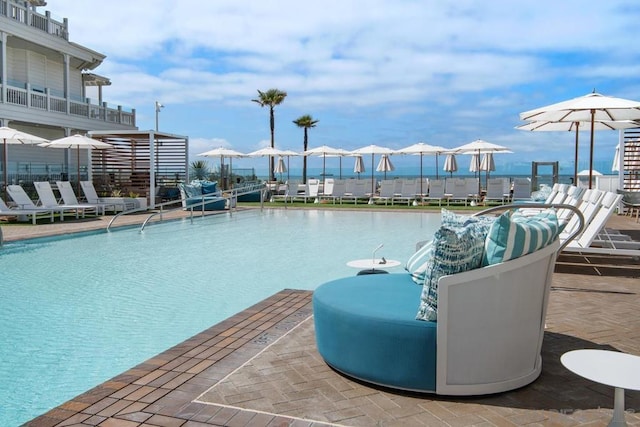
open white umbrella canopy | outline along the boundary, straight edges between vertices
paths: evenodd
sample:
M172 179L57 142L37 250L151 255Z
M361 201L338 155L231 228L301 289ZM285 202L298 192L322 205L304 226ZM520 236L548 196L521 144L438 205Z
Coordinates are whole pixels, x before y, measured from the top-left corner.
M443 170L447 172L451 172L450 173L452 177L452 173L457 171L458 169L457 162L455 154L447 154L446 158L444 163Z
M564 131L575 132L574 174L574 182L577 182L579 143L579 131L585 131L590 129L588 123L577 121L546 121L532 121L516 127L517 130L538 131L557 131L559 132ZM632 120L612 121L604 121L596 120L594 123L594 130L618 130L637 127L640 127L640 123Z
M506 147L502 146L479 139L470 143L460 146L451 150L457 153L478 155L478 168L480 165L479 158L480 154L495 153L511 153L513 152ZM478 194L481 194L481 189L480 180L478 180Z
M323 185L326 178L325 172L326 168L326 158L329 157L342 156L349 152L345 150L339 149L331 147L326 145L321 145L323 146L316 147L303 152L303 155L308 156L318 156L323 158L323 170L322 174L323 178Z
M396 154L405 154L420 155L420 194L425 194L422 187L423 169L423 164L422 160L424 155L435 155L436 165L436 179L438 179L438 156L448 150L443 147L431 145L423 142L419 142L409 146L396 151Z
M385 154L384 153L381 157L379 162L376 168L376 171L380 172L384 172L384 179L386 179L386 173L395 170L395 168L392 163L389 157L389 155Z
M76 134L58 139L45 143L39 145L46 148L72 149L76 148L77 156L77 192L80 193L80 149L109 149L115 147L111 144L85 136L85 135Z
M0 127L0 138L3 142L3 153L2 157L3 161L3 186L5 202L7 197L6 192L6 187L8 184L8 144L39 144L49 142L46 139L24 132L8 127Z
M640 120L640 102L636 101L602 95L594 92L583 96L521 113L520 118L525 121L540 120L553 121L586 122L590 123L590 157L589 170L593 170L594 136L596 121L611 121ZM589 175L589 188L591 188L593 174Z
M246 155L248 157L269 157L269 165L271 165L271 157L278 156L288 156L291 152L287 150L282 150L272 147L267 147L251 152Z
M371 154L371 182L372 187L371 194L375 194L374 165L374 156L377 154L381 155L383 154L390 155L394 153L392 149L372 144L352 151L352 154L360 155Z
M222 179L222 173L224 169L224 158L229 158L230 160L229 176L227 181L229 184L231 179L232 173L232 158L238 158L245 157L245 154L229 148L223 147L218 147L203 153L198 154L198 156L217 158L220 157L221 166L220 170ZM221 187L223 187L224 183L222 183ZM226 188L222 188L223 190Z

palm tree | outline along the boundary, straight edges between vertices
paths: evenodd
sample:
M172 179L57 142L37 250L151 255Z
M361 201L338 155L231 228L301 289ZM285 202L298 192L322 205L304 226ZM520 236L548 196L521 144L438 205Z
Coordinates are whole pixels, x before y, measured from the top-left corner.
M316 126L319 120L314 120L311 115L304 115L293 121L298 127L304 128L303 152L308 150L308 129ZM303 158L303 183L306 183L307 167L307 158L305 155Z
M270 120L271 142L271 148L275 148L274 139L274 130L275 126L274 111L275 106L282 103L287 95L286 92L275 89L270 89L265 92L258 90L259 98L251 101L258 103L262 107L269 106L270 112ZM269 180L272 181L274 180L273 172L274 168L274 159L271 155L270 160Z
M208 177L209 173L209 168L207 162L202 160L198 160L192 162L190 166L190 173L195 179L200 180L204 180Z

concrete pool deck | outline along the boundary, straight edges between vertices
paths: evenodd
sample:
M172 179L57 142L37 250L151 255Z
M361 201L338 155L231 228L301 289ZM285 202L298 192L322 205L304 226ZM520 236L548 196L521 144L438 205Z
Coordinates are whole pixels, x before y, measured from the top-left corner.
M562 256L554 274L543 351L543 372L533 384L514 391L485 397L451 398L396 392L358 383L335 372L326 366L315 350L310 291L284 290L204 331L199 334L28 422L29 426L97 425L102 426L314 426L333 425L358 426L383 425L501 426L518 425L606 425L611 417L613 404L613 389L581 378L564 368L558 359L565 351L581 348L609 349L640 355L640 275L636 261ZM6 240L75 232L106 227L107 218L97 220L67 221L63 223L2 227ZM626 391L627 423L640 426L640 392ZM608 225L631 233L640 233L640 224L627 217L615 216ZM135 215L128 219L133 224L141 222L147 216Z

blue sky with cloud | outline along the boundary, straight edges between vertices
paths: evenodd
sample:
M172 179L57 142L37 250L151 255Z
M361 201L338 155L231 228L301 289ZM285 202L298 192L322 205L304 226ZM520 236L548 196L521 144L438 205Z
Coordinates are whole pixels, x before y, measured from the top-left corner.
M479 139L510 147L515 154L496 156L497 168L522 162L559 160L566 174L573 170L574 135L569 133L517 131L520 112L583 95L592 91L640 101L640 51L632 46L640 13L640 4L632 0L599 2L570 1L494 1L332 0L302 3L288 0L268 2L225 0L208 1L130 0L93 1L51 0L46 8L56 18L69 17L70 40L107 55L105 62L94 72L109 77L113 84L103 90L104 101L136 109L139 129L155 128L155 100L165 105L159 116L161 131L189 136L192 155L223 145L245 153L269 144L269 111L252 102L258 91L276 87L289 95L276 109L276 148L302 151L303 131L291 122L306 113L319 121L317 127L309 130L309 147L326 145L352 150L372 143L398 149L420 141L451 148ZM618 137L618 131L597 131L595 159L610 163ZM581 132L580 167L588 164L588 132ZM415 165L415 159L393 156L395 166ZM239 167L262 163L255 159L239 159Z

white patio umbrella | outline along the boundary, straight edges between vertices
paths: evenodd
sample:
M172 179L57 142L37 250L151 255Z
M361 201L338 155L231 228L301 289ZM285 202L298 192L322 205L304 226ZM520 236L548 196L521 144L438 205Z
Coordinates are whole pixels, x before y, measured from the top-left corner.
M271 157L278 156L289 156L291 152L286 150L282 150L272 147L266 147L246 154L247 157L269 157L269 164L268 168L270 168L271 162Z
M203 153L198 154L197 156L210 157L214 158L218 157L220 158L221 166L220 171L222 180L222 174L224 170L224 158L229 158L230 164L229 171L229 175L227 180L228 188L230 188L230 183L232 175L232 160L234 157L237 158L245 157L245 154L244 154L232 149L224 147L219 147ZM225 190L224 181L221 184L222 190Z
M480 159L479 154L475 153L471 155L471 158L469 168L469 172L473 172L475 177L479 171L480 169Z
M532 121L525 124L515 127L519 130L536 131L555 131L559 132L564 131L575 132L574 174L574 182L577 182L579 143L579 132L588 130L587 124L579 121ZM606 121L596 120L594 123L594 130L618 130L637 127L640 127L640 123L631 120L615 121Z
M448 153L444 163L443 170L450 173L451 177L454 171L455 173L458 169L457 162L455 154L449 154Z
M436 163L436 179L438 179L438 156L448 150L443 147L430 145L423 142L419 142L412 145L396 151L397 154L411 154L420 156L420 194L425 194L422 187L423 171L423 155L427 154L430 155L435 155Z
M358 180L359 178L361 173L364 173L366 169L361 155L355 155L355 160L353 172L358 174Z
M602 95L594 92L580 97L543 107L521 113L520 118L527 121L543 120L555 122L561 121L578 122L590 122L590 155L589 170L593 170L594 134L596 121L611 121L640 120L640 102ZM593 174L589 175L589 188L592 188L592 180Z
M615 149L614 158L611 170L613 171L611 172L619 172L620 170L620 144L618 144Z
M379 162L376 168L376 171L380 172L384 172L384 179L386 179L386 176L387 172L396 170L392 163L387 154L383 154L381 157Z
M75 148L77 153L77 193L80 194L80 149L109 149L115 147L111 144L85 136L85 135L76 134L58 139L39 145L46 148L71 149Z
M485 187L489 186L488 185L488 181L490 174L490 172L495 171L495 165L492 153L485 153L482 158L479 171L485 171Z
M351 152L353 154L357 154L362 155L367 154L371 154L371 183L372 187L371 190L371 194L375 193L374 167L374 156L377 154L385 154L389 155L394 153L392 149L371 144L373 145L362 147Z
M5 202L7 199L6 187L8 184L8 144L39 144L49 142L46 139L8 127L0 127L0 138L3 142L3 153L2 157L3 161L3 195Z
M341 156L348 152L344 150L331 147L326 145L321 145L323 146L316 147L303 152L303 155L308 156L317 156L322 157L323 161L323 170L322 174L323 178L323 185L325 184L326 178L325 172L326 170L326 158L328 157Z
M506 147L495 144L479 139L472 142L458 147L451 150L457 153L464 154L477 154L479 159L480 154L493 153L511 153L513 152ZM478 194L481 194L481 189L480 180L478 180Z
M274 169L274 173L279 174L280 174L280 180L282 180L282 173L287 172L287 168L284 162L284 158L281 156L279 156L276 165Z

